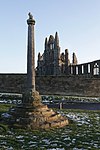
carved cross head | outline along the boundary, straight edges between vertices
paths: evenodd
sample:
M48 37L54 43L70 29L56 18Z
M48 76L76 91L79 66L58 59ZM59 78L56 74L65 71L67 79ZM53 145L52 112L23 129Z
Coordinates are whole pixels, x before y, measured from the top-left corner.
M28 13L29 17L29 19L33 19L33 17L31 13L29 11L29 15Z

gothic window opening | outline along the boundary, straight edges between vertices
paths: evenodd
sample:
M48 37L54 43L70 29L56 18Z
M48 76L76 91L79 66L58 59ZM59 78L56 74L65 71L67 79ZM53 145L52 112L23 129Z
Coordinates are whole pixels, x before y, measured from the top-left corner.
M73 66L71 66L71 74L73 74Z
M50 49L52 49L52 44L50 44Z
M82 64L82 74L84 74L84 66Z
M54 49L54 44L50 44L50 49Z
M92 72L90 70L90 64L88 64L88 73Z
M95 63L93 67L93 75L99 75L99 67L98 63Z
M52 48L54 49L54 44L52 44Z
M76 66L76 73L78 76L78 66Z

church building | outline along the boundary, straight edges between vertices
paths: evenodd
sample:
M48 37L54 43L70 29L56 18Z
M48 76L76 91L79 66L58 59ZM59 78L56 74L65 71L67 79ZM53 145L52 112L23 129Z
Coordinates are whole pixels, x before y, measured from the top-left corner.
M69 49L65 49L65 53L62 53L60 52L59 39L57 31L55 34L55 37L52 35L49 36L49 39L45 38L45 42L44 46L45 44L44 53L41 55L39 52L38 57L37 66L36 70L36 74L41 76L42 75L66 75L71 74L71 66L73 66L77 65L77 58L75 53L73 53L72 58L72 63L70 62L68 50Z

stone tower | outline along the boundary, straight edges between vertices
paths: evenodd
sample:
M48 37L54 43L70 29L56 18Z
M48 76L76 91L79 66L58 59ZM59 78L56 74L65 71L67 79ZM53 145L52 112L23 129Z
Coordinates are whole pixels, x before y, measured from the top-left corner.
M69 67L70 63L69 58L69 54L68 49L65 49L65 74L68 75L69 73Z
M59 40L58 33L56 31L55 37L54 50L54 75L59 75L60 74L59 65L60 49L59 44Z
M72 65L77 65L78 61L77 60L76 54L74 53L73 52L72 59Z
M55 37L52 35L49 36L49 38L48 40L46 36L45 41L44 48L45 46L45 48L43 56L42 55L41 59L38 59L38 64L39 64L37 68L39 75L41 74L44 75L58 75L60 74L59 65L60 50L59 43L58 33L56 31ZM42 71L41 69L42 67Z

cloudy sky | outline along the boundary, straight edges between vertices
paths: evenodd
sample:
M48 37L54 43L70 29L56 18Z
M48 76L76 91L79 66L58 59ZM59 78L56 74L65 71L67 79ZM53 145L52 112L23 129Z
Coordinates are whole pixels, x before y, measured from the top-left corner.
M27 55L27 25L26 21L28 17L28 12L32 13L36 22L35 29L35 40L36 60L39 52L43 53L44 49L44 43L45 37L49 37L50 34L55 35L56 30L58 32L59 36L61 51L63 53L66 48L69 49L70 60L72 57L72 53L75 52L78 58L78 63L83 63L92 61L100 59L100 0L1 0L0 3L0 73L26 73Z

